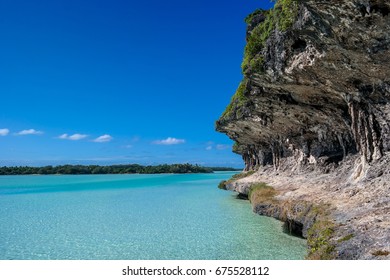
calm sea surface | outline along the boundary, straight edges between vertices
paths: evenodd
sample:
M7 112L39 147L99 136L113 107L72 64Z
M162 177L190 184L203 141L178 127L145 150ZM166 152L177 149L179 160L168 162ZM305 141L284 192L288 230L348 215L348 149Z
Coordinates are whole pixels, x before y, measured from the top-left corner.
M94 175L62 176L0 176L0 259L187 259L302 259L306 253L305 240L287 235L282 230L282 223L273 219L253 214L249 203L235 198L233 193L219 190L217 186L220 180L229 178L233 173L220 172L215 174L155 175Z

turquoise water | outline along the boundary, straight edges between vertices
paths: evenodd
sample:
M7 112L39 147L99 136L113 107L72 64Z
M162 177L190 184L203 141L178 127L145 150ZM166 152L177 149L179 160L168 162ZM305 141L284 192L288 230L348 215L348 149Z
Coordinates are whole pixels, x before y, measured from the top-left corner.
M249 202L236 199L234 194L217 188L219 182L230 177L233 173L221 172L216 174L154 175L100 175L56 176L0 176L0 259L187 259L302 259L306 251L306 241L282 232L282 223L274 219L253 214Z

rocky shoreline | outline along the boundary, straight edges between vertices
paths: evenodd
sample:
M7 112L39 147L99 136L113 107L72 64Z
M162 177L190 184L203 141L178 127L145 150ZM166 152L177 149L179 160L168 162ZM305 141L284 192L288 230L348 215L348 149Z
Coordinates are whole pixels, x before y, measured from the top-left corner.
M390 178L390 172L374 179L371 178L378 169L377 165L362 163L360 158L355 156L347 159L339 168L337 172L326 174L319 172L302 172L298 174L287 171L277 171L272 167L264 168L249 176L226 184L226 189L236 192L247 197L252 185L259 182L265 182L278 191L274 201L268 203L252 204L255 213L272 217L284 221L289 229L307 239L310 231L317 220L322 219L325 213L327 220L332 224L331 233L325 245L333 250L325 256L316 256L312 258L351 259L390 259L390 198L388 194L390 190L389 182ZM390 161L390 155L386 154L379 165L388 165ZM310 259L312 247L308 239L308 255ZM365 165L364 174L356 174L363 166ZM321 211L317 210L321 207Z
M270 11L258 10L247 17L247 40L242 67L244 77L230 103L216 124L217 131L227 134L235 143L233 151L241 155L245 164L245 171L257 171L251 176L226 183L225 188L236 191L243 196L248 195L254 185L262 182L270 186L263 190L258 186L256 200L252 201L254 212L286 221L286 226L308 239L308 259L390 259L390 63L390 2L383 0L304 0L279 0Z

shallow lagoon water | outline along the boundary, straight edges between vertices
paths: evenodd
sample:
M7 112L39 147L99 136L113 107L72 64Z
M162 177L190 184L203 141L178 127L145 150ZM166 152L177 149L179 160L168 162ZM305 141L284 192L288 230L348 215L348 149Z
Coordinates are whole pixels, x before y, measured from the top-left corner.
M226 172L219 172L212 174L119 175L35 176L0 176L0 259L71 259L75 260L98 259L106 260L113 259L288 259L303 259L306 251L306 241L283 232L281 222L274 219L253 214L249 202L236 199L234 193L217 189L218 182L229 177L234 173Z

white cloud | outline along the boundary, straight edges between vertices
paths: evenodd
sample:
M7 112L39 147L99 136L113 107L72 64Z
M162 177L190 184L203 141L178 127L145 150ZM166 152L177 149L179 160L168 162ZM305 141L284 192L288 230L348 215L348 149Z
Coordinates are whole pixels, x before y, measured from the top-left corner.
M8 130L10 129L5 128L4 129L0 129L0 136L4 136L8 135L10 131Z
M93 140L93 142L103 143L104 142L110 142L113 138L113 137L107 134L100 136Z
M230 145L218 144L216 146L217 151L218 150L225 150L230 148L231 146Z
M44 133L42 131L38 131L34 129L26 129L28 130L23 130L15 134L18 135L39 135Z
M81 134L75 133L77 134L69 135L67 134L63 134L58 137L59 139L63 139L75 141L84 139L85 138L89 136L85 134Z
M171 137L166 138L168 139L161 140L157 140L153 142L153 144L162 145L173 145L185 143L185 140L183 139L179 139Z
M208 146L207 145L206 150L212 150L212 146Z
M67 139L71 140L75 140L73 141L77 140L80 140L85 138L89 136L88 135L82 134L74 134L68 137L70 138Z

